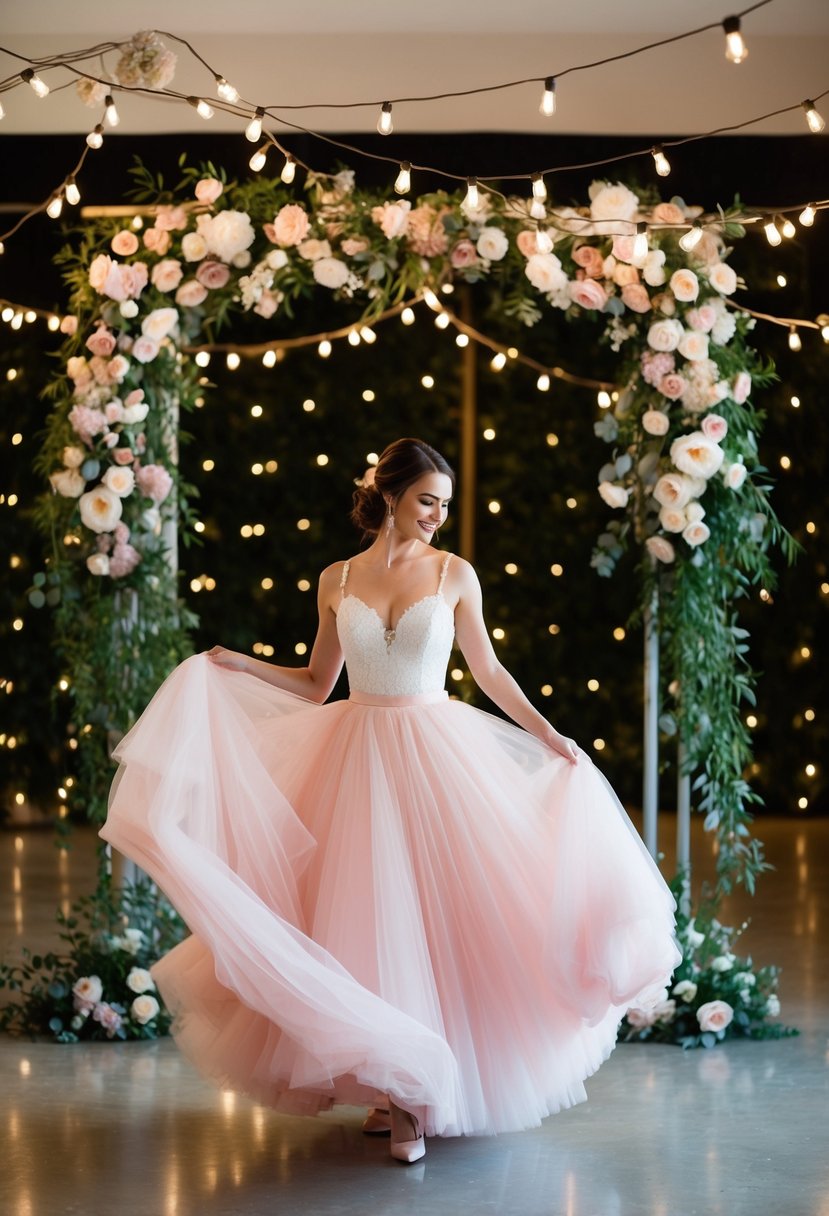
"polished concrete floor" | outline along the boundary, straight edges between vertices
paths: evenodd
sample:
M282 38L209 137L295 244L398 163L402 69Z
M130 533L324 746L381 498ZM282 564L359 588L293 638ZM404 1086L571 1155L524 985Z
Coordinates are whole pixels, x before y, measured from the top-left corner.
M65 1046L0 1038L0 1215L9 1216L243 1216L345 1213L373 1214L540 1216L829 1216L829 970L823 936L829 914L829 822L764 820L760 829L776 871L763 879L757 899L735 899L723 919L753 918L743 942L758 963L781 963L783 1019L802 1028L801 1038L769 1043L732 1042L709 1052L684 1053L668 1046L622 1045L588 1085L589 1101L529 1132L490 1139L430 1140L426 1161L408 1168L389 1161L387 1143L360 1135L361 1111L346 1108L314 1120L280 1116L205 1084L178 1055L173 1043ZM89 889L94 869L92 836L78 832L70 855L57 854L44 832L0 833L0 952L9 957L22 942L40 950L54 942L53 907ZM698 876L711 869L709 843L697 830L693 849Z

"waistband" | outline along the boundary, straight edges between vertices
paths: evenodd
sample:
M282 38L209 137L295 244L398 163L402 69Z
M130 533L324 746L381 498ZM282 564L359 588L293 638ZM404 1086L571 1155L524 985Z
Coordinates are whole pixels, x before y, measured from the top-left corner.
M349 694L349 701L363 705L394 708L415 706L438 703L448 700L448 690L443 689L430 692L400 696L389 696L353 690Z

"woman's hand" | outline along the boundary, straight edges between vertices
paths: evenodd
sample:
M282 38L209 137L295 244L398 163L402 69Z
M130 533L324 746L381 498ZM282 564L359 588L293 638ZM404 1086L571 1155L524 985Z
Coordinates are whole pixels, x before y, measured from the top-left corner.
M577 764L580 751L575 741L561 734L550 725L541 737L541 741L573 764Z
M230 670L243 671L248 671L248 661L245 655L219 646L215 646L210 650L206 652L208 659L216 665Z

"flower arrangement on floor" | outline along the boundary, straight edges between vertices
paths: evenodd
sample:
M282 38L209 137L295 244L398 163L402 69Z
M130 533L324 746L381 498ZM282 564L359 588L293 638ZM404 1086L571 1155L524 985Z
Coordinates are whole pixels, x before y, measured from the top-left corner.
M22 964L0 964L0 987L12 994L9 1003L0 1009L0 1030L11 1033L49 1036L61 1043L95 1040L151 1040L169 1032L171 1018L156 989L148 968L184 936L184 925L151 883L144 881L119 889L103 886L73 906L70 914L57 913L63 951L35 956L24 950Z
M734 946L749 922L735 929L721 924L710 907L693 918L679 911L677 917L677 938L684 957L673 976L668 998L648 1009L629 1009L619 1031L622 1041L650 1041L676 1044L686 1049L698 1047L710 1048L729 1038L775 1039L797 1035L799 1030L767 1020L777 1018L781 1011L778 990L780 968L771 965L755 970L751 958L737 956ZM682 884L677 880L673 885L675 896L681 897Z

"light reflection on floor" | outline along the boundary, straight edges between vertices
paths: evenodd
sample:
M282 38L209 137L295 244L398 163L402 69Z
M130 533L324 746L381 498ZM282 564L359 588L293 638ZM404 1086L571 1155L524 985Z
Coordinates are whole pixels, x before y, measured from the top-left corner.
M783 964L783 1017L805 1031L798 1040L762 1044L734 1043L713 1052L684 1053L668 1047L622 1047L588 1084L589 1102L529 1132L492 1139L430 1140L426 1161L408 1169L388 1161L387 1144L359 1134L360 1110L344 1109L314 1120L280 1116L205 1084L178 1055L172 1043L59 1046L0 1039L0 1140L6 1142L0 1180L2 1216L103 1216L214 1216L316 1213L490 1213L511 1216L829 1216L829 1185L825 1177L825 1126L829 1095L829 969L821 932L829 911L829 822L763 820L761 834L776 870L762 880L757 900L735 897L722 913L730 924L752 917L742 945L757 961ZM5 954L24 943L37 950L54 944L54 906L90 889L94 876L92 837L79 833L72 853L62 857L43 833L0 834L0 948ZM698 878L711 869L710 850L697 832L694 844Z

